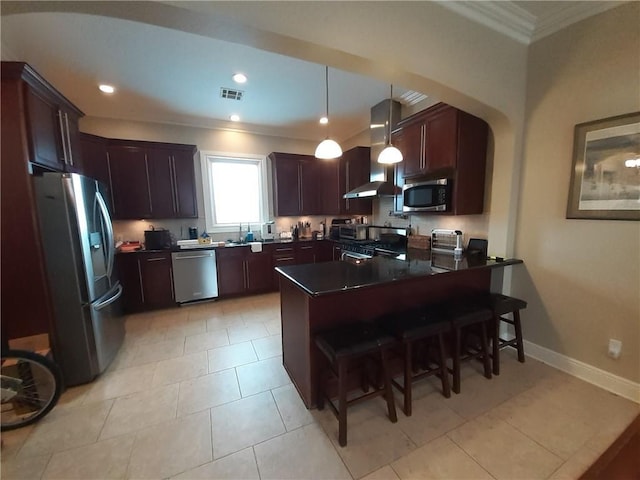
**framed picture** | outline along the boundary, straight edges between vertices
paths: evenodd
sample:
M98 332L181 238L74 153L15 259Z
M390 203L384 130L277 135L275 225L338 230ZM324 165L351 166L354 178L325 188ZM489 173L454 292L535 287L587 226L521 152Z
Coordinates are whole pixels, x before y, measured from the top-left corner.
M573 164L566 218L581 219L640 220L640 112L623 115L575 125Z

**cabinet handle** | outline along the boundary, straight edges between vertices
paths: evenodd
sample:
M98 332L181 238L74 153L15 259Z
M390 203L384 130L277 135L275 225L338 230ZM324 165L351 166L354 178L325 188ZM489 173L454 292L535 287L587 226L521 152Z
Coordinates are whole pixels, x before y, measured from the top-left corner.
M141 296L141 300L144 305L145 302L144 291L144 287L142 273L141 268L140 261L139 258L137 262L139 277L140 289Z
M294 257L283 257L275 259L276 262L286 261L290 261L294 260Z
M174 201L175 207L174 207L176 214L179 213L180 209L178 190L176 170L175 163L175 156L171 155L171 161L173 184L173 191Z
M146 174L148 199L149 201L150 213L153 213L153 209L151 192L150 181L148 163L148 158L146 152L145 155L145 166Z
M248 275L248 265L246 261L244 261L243 264L243 269L244 283L245 289L248 289L249 287L248 282L249 284Z
M315 247L311 246L302 246L299 248L304 249L311 249Z
M111 199L111 203L113 210L114 216L115 216L117 212L113 191L114 191L113 186L112 175L110 161L110 156L108 152L106 153L107 159L107 165L109 181L109 192Z
M149 258L145 259L145 261L149 262L162 261L166 259L163 257L157 257L155 258Z
M68 163L67 156L67 151L65 134L65 130L63 120L63 112L60 110L58 110L58 114L60 133L62 144L63 153L63 157L62 159L65 165L69 164Z
M299 163L298 168L298 190L299 204L300 212L304 212L304 208L302 190L302 167Z
M173 276L172 267L169 268L169 269L171 285L173 287L171 288L172 300L176 301L175 300L174 283Z
M422 125L421 128L421 164L420 166L422 170L426 169L426 125Z
M345 163L345 193L350 191L350 177L349 160L346 160ZM350 204L350 200L346 198L345 207L346 207L346 211L349 211Z
M65 117L66 133L67 142L68 156L69 163L72 167L74 165L71 146L70 136L69 129L68 115L65 111L64 116Z

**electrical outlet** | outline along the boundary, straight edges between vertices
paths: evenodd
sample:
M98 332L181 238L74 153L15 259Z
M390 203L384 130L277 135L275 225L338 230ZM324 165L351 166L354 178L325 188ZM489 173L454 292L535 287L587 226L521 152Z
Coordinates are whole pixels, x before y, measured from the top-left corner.
M609 339L609 343L608 354L611 358L616 359L620 357L622 346L622 342L619 340L613 339Z

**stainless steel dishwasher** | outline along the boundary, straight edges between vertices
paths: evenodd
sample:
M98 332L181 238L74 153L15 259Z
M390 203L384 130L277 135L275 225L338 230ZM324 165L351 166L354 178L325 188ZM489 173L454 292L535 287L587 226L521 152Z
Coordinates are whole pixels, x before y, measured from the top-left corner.
M173 269L175 298L176 302L181 303L214 298L218 296L218 287L216 263L216 256L214 250L191 250L189 251L172 253L172 265Z

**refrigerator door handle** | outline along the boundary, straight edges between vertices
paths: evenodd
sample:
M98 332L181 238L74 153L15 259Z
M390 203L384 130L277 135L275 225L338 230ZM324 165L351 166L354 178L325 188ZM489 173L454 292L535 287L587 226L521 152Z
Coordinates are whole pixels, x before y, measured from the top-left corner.
M107 232L108 253L107 266L107 274L108 278L112 277L113 268L115 259L115 251L113 227L111 221L105 201L100 191L96 189L96 197L105 225Z
M123 289L122 285L118 284L116 289L116 293L114 295L107 299L97 304L93 305L94 310L100 310L114 302L122 295Z

